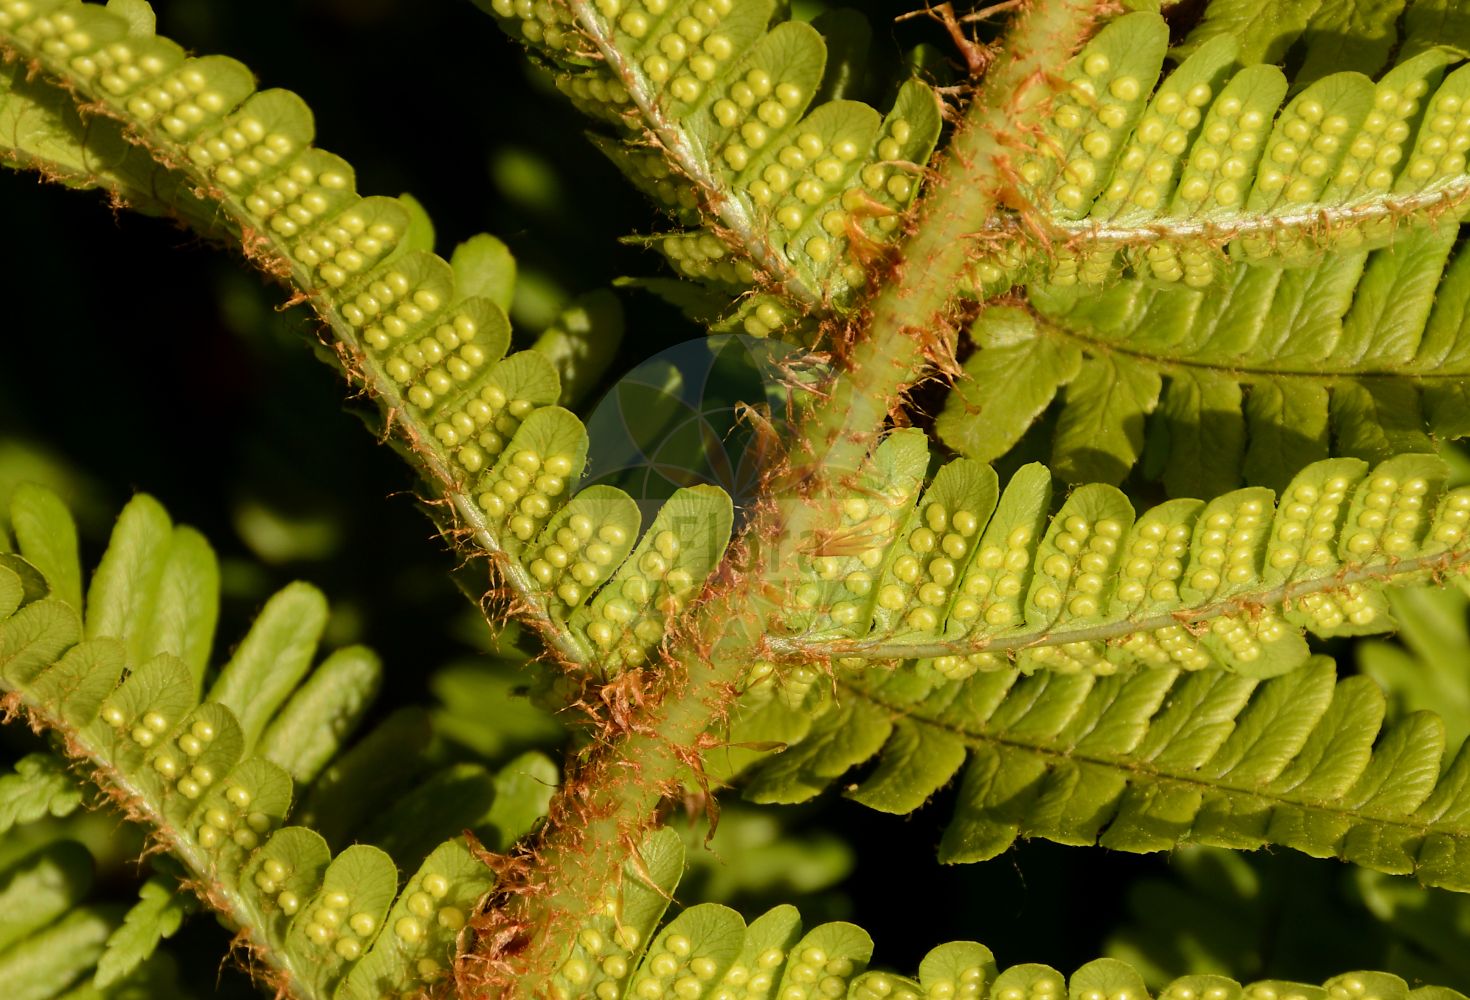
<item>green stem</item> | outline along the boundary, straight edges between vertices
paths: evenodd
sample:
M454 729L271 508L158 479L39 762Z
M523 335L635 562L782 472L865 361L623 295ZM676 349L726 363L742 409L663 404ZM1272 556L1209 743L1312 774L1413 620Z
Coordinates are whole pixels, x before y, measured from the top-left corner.
M1064 62L1089 34L1100 6L1096 0L1043 0L1018 15L1004 53L979 91L919 211L917 224L878 283L883 289L870 305L864 330L854 330L823 404L806 416L791 439L797 444L784 469L771 476L752 524L710 588L709 597L686 627L666 643L665 673L645 691L631 684L622 693L638 693L645 705L626 719L610 718L617 738L601 745L584 766L570 775L532 852L535 861L507 910L518 931L515 954L497 956L516 980L502 991L509 996L538 996L600 895L611 873L621 872L666 798L701 780L699 763L710 726L727 712L751 662L765 657L767 615L779 612L760 592L767 581L787 578L797 558L827 519L828 499L845 495L843 480L860 468L882 433L888 413L920 373L927 358L947 358L953 335L946 309L973 249L965 237L980 230L996 208L1009 149L1027 143L1050 92L1047 70Z

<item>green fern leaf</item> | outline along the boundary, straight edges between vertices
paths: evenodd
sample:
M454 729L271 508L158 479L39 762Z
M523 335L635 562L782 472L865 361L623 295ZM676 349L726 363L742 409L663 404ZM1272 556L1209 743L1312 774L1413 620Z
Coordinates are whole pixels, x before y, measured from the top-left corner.
M128 912L122 925L108 938L105 950L99 959L93 981L98 988L106 988L131 973L154 952L161 940L172 936L195 906L194 898L177 892L170 881L155 876L144 883L139 892L140 900Z
M124 508L87 594L87 637L112 637L123 641L129 661L138 664L164 652L181 659L191 672L195 689L200 687L212 644L218 604L218 569L205 541L189 527L175 527L162 507L149 497L139 496Z
M1322 635L1361 634L1390 627L1382 587L1444 572L1463 573L1470 494L1447 487L1447 467L1432 455L1404 455L1371 468L1357 459L1335 459L1306 466L1284 491L1278 507L1271 490L1247 487L1208 502L1174 500L1137 515L1123 493L1100 483L1079 488L1049 517L1051 474L1038 464L1020 470L996 502L989 472L963 461L941 471L916 504L918 471L925 467L922 436L902 431L889 439L919 445L906 474L874 472L878 502L851 499L843 507L844 556L810 553L795 562L785 583L778 585L781 631L766 640L775 658L802 662L817 654L848 663L874 659L935 658L935 669L955 679L1008 666L1108 673L1128 663L1196 670L1217 666L1265 678L1301 667L1309 657L1302 630ZM840 589L823 589L812 581L841 580Z
M1031 286L1029 313L1008 305L986 308L971 330L977 346L936 424L942 441L964 454L986 462L1006 453L1065 385L1053 443L1053 465L1067 481L1119 481L1142 459L1173 494L1225 491L1245 480L1281 488L1302 465L1334 452L1377 462L1406 451L1432 452L1434 439L1465 436L1464 395L1470 372L1464 317L1470 297L1470 256L1456 252L1453 227L1415 229L1380 251L1338 254L1314 267L1287 269L1245 265L1208 290L1158 289L1130 282L1100 293L1056 286ZM1144 424L1153 415L1154 454L1143 455Z
M547 813L560 779L557 765L551 758L537 751L529 751L512 759L496 773L494 780L495 791L494 800L486 817L486 823L496 834L488 846L503 853L532 830Z
M1136 967L1151 987L1159 987L1190 971L1257 976L1276 970L1340 967L1340 955L1349 951L1361 961L1414 982L1431 982L1458 990L1470 985L1470 974L1456 928L1470 911L1470 896L1424 888L1407 879L1359 869L1348 871L1287 854L1260 852L1245 854L1215 848L1187 847L1170 854L1168 876L1142 879L1129 890L1130 920L1107 940L1105 952Z
M7 920L0 927L0 954L36 931L53 923L85 898L92 884L92 859L86 849L74 840L55 840L27 854L0 872L0 903L4 903Z
M322 594L311 585L296 583L275 594L260 611L251 628L209 690L208 699L225 707L239 724L245 749L252 748L270 717L308 671L327 618L327 603Z
M573 415L554 406L562 394L556 368L541 350L504 356L511 339L503 305L513 273L502 247L482 239L462 247L453 266L417 244L428 238L409 201L357 195L350 165L311 145L315 127L305 102L287 90L254 91L253 78L240 63L219 57L188 58L176 44L142 31L119 12L66 0L31 1L0 13L0 53L12 62L34 64L93 113L111 119L248 238L246 253L299 289L338 334L345 368L367 383L420 469L456 511L457 526L494 557L498 574L567 662L588 665L598 648L566 625L566 616L618 567L545 559L536 574L517 555L551 550L565 524L552 522L569 500L586 455L585 431ZM213 607L206 580L192 580L200 562L184 552L164 554L159 537L164 521L141 507L124 521L115 560L98 571L94 627L125 639L136 659L163 625L138 616L159 589L177 599L199 592L201 607ZM700 531L686 546L702 553L703 571L684 584L685 568L674 568L680 595L694 596L718 558ZM207 646L177 653L202 672ZM256 719L244 718L247 745L260 735ZM247 692L230 692L230 706L243 712ZM28 98L0 92L0 108ZM645 650L657 644L658 636L639 640ZM31 156L23 144L12 158ZM85 148L86 132L71 137Z
M132 965L131 971L100 986L96 981L108 965L116 969L119 944L128 940L152 952L155 943L137 939L139 906L125 918L119 906L86 902L93 882L94 858L80 842L66 839L47 839L41 847L27 851L27 841L41 830L0 833L0 850L7 859L0 863L0 903L7 918L0 925L0 968L7 974L7 988L22 996L43 1000L53 997L144 1000L152 996L185 996L177 982L169 955L157 953ZM144 886L147 899L168 906L170 897L188 907L188 898L159 896L149 883Z
M746 794L758 801L795 802L809 798L851 769L876 757L878 766L847 794L874 809L910 813L963 770L955 811L940 848L941 860L966 863L996 856L1024 836L1138 852L1167 850L1186 842L1244 849L1283 845L1319 857L1337 857L1374 870L1415 875L1422 883L1470 892L1470 828L1465 824L1470 753L1462 750L1441 776L1445 726L1427 711L1410 715L1380 735L1386 703L1382 690L1365 677L1336 682L1331 664L1319 658L1304 670L1264 682L1216 671L1130 670L1106 677L1007 671L948 681L931 660L893 670L847 669L838 673L834 690L803 706L814 722L785 752L762 763L748 776ZM769 679L744 696L755 704L778 696ZM729 738L745 739L741 721L734 722Z
M1303 50L1299 75L1300 86L1336 70L1351 69L1370 73L1382 68L1395 47L1408 56L1453 39L1453 31L1436 35L1423 29L1435 4L1411 3L1401 32L1397 23L1406 5L1402 0L1371 0L1365 3L1342 3L1302 4L1274 2L1251 4L1231 0L1211 3L1178 50L1187 53L1216 38L1229 37L1238 41L1243 62L1280 63L1289 48L1296 44Z
M20 945L0 954L0 972L13 995L24 1000L46 1000L64 990L80 978L98 959L120 916L115 907L97 905L82 905L74 908L54 923L32 934Z
M81 803L81 795L74 779L67 774L63 763L49 753L34 753L17 760L13 773L0 775L0 835L18 824L28 823L47 815L62 817L72 813Z
M1021 228L1006 233L1013 245L976 266L979 286L999 290L1021 276L1048 276L1053 283L1095 285L1114 276L1124 264L1139 277L1197 287L1210 284L1223 268L1218 248L1225 245L1240 260L1309 261L1323 245L1343 249L1386 243L1404 222L1422 226L1445 212L1457 213L1470 195L1463 147L1470 138L1460 110L1470 92L1470 66L1446 71L1454 56L1439 48L1407 58L1374 83L1359 72L1338 72L1314 80L1281 107L1288 81L1275 67L1256 65L1232 72L1240 55L1233 33L1214 33L1154 89L1168 39L1161 17L1142 12L1119 17L1097 34L1063 71L1071 91L1057 100L1039 146L1012 163L1020 218L1056 248L1050 260L1029 258Z
M901 215L918 192L924 166L937 140L942 122L934 91L914 80L902 86L887 117L854 100L816 102L829 58L823 38L812 25L782 20L771 27L775 3L685 0L675 3L579 3L565 9L483 0L482 5L557 69L557 85L578 107L614 126L618 136L594 141L630 179L687 228L648 240L680 274L711 285L732 298L754 287L758 271L772 279L788 301L764 294L740 306L725 323L759 337L788 326L803 313L850 306L867 284L867 261L899 235ZM645 127L659 140L657 149L642 141Z
M1125 962L1107 958L1085 964L1069 978L1044 965L1026 964L1000 970L990 951L976 942L958 941L936 946L923 957L916 978L868 969L874 943L862 928L843 922L822 924L804 933L796 907L780 905L747 924L735 911L710 902L685 908L654 935L651 931L677 881L683 855L676 838L665 828L646 837L638 857L624 869L621 887L606 906L607 914L582 927L549 984L552 996L671 1000L788 997L845 997L851 1000L919 1000L938 997L1013 1000L1024 997L1123 1000L1147 1000L1151 995L1139 973ZM1436 986L1411 991L1402 979L1385 973L1359 972L1334 977L1321 987L1267 980L1246 986L1217 975L1188 975L1168 983L1155 994L1159 1000L1187 1000L1205 993L1240 1000L1292 997L1314 1000L1343 995L1422 1000L1455 1000L1460 994ZM629 982L622 977L636 963L637 971Z
M140 495L126 508L90 590L84 626L73 608L4 568L19 606L0 619L0 674L8 700L35 723L56 731L106 794L150 826L203 890L200 896L249 937L253 952L301 997L330 997L362 958L380 946L386 955L371 967L410 991L442 975L469 907L491 886L493 876L458 843L439 848L418 878L425 888L403 903L414 916L383 933L383 922L398 891L398 869L387 853L368 844L351 845L334 858L318 833L285 826L292 800L292 774L258 753L271 750L300 773L320 768L357 716L379 667L369 653L347 650L289 699L308 673L325 619L325 601L313 588L296 583L274 596L210 689L213 700L200 701L202 672L179 658L212 632L217 609L162 585L179 539L198 537L174 526L157 502ZM9 981L61 985L97 960L113 925L82 908L26 942ZM99 963L98 988L119 984L182 916L172 894L151 888ZM66 562L51 558L76 531L54 500L29 491L21 504L48 513L46 527L17 532L21 557L60 567L60 584L77 583ZM14 807L29 812L58 800L43 777L30 776ZM188 551L192 578L217 580L212 554L202 541ZM320 723L311 735L283 732L280 726ZM65 962L52 956L52 945L68 949ZM163 619L170 627L148 631L147 623ZM421 808L412 819L421 829L428 822Z
M285 770L296 783L310 783L345 742L377 692L381 676L381 663L373 652L363 647L348 647L334 652L310 673L309 677L280 709L258 742L257 749L262 757Z

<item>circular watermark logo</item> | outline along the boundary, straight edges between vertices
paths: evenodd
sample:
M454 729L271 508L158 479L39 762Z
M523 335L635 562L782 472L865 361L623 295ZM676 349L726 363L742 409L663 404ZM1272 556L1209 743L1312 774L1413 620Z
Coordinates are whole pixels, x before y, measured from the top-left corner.
M583 486L598 484L620 487L641 505L646 524L658 507L678 489L704 483L727 491L739 512L754 500L771 443L788 437L793 368L811 368L810 359L792 345L740 335L716 335L673 346L647 359L621 378L596 406L586 420L592 445Z

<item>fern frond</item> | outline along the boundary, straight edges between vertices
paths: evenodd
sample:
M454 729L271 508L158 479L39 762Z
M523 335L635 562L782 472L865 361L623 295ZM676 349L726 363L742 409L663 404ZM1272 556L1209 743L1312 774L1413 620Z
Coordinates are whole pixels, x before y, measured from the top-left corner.
M171 937L180 928L185 917L195 909L197 901L194 897L178 893L173 880L156 876L144 882L139 891L139 901L127 912L121 925L107 939L105 950L98 960L94 983L98 988L105 988L127 977L154 954L161 940Z
M309 671L327 614L323 597L304 583L289 586L270 600L206 693L203 685L217 610L217 570L207 544L188 528L176 528L155 501L140 495L124 511L82 605L74 526L54 499L32 489L19 496L10 521L17 526L18 553L0 565L0 679L6 707L58 736L65 750L121 809L151 827L156 838L186 869L202 900L243 936L250 952L284 994L297 997L372 996L412 990L441 976L454 956L458 931L494 879L462 838L435 848L399 894L399 872L389 854L369 844L352 845L333 857L320 833L286 825L294 788L290 770L310 771L322 754L320 740L339 738L375 683L376 661L359 653L345 658L351 670L331 670L291 694ZM270 739L281 719L309 730Z
M128 936L137 944L135 910L125 916L119 906L90 899L95 861L85 845L63 835L28 844L28 830L0 831L0 910L6 917L0 924L0 971L12 995L40 1000L56 996L92 996L102 1000L139 1000L151 996L186 996L176 980L172 956L154 951L155 941L133 951L126 962L119 965L113 943ZM171 905L187 907L192 898L170 895ZM26 760L50 758L48 754L34 754ZM76 779L64 776L75 794Z
M493 560L518 612L539 627L551 647L568 663L589 667L608 649L624 661L647 654L663 636L661 603L692 600L728 542L729 502L705 522L686 523L675 509L722 506L720 498L700 488L682 492L649 539L672 530L683 555L676 559L638 551L642 569L625 568L624 584L635 575L652 595L648 613L609 623L606 646L568 622L618 570L640 528L638 512L627 495L606 489L568 499L586 457L586 430L575 416L556 405L561 391L557 371L545 354L532 350L505 356L511 332L501 304L458 290L465 282L481 292L498 284L473 273L496 259L471 247L453 265L410 241L408 211L399 200L358 196L351 166L314 146L311 112L297 95L280 89L255 92L252 74L233 59L187 56L175 42L137 33L119 13L73 0L13 0L0 7L0 53L13 65L37 67L94 115L109 117L139 146L241 233L249 257L305 294L336 336L343 367L367 386L423 476L453 508L443 519L447 531L467 533Z
M854 767L875 758L878 765L846 794L882 812L910 813L963 770L953 815L940 847L940 859L948 863L982 861L1003 852L1022 836L1136 852L1161 851L1189 842L1244 850L1276 845L1389 873L1412 874L1423 884L1470 892L1470 753L1463 748L1441 775L1445 726L1430 712L1415 713L1380 734L1387 700L1374 682L1361 676L1337 681L1330 661L1320 658L1303 670L1263 682L1215 670L1133 669L1106 677L1006 671L950 681L929 661L892 670L840 670L831 691L820 683L805 696L769 679L750 695L730 738L744 741L747 727L790 744L785 752L760 763L749 776L745 794L760 802L794 802L812 797ZM771 707L790 712L792 705L810 721L773 733Z
M954 941L929 950L914 977L869 969L875 943L864 930L848 922L831 922L804 931L798 909L790 905L775 907L747 925L738 912L717 904L691 905L654 933L684 864L679 838L665 828L648 837L641 848L641 867L631 864L621 872L620 888L606 899L606 914L581 930L550 983L551 996L626 998L630 1000L678 1000L682 998L845 997L854 1000L919 1000L936 997L999 1000L1102 997L1106 1000L1146 1000L1151 996L1139 972L1115 958L1086 963L1068 978L1045 965L1017 965L1001 971L989 950L976 942ZM1184 1000L1204 994L1247 1000L1297 997L1308 1000L1340 995L1393 999L1452 1000L1460 994L1436 986L1411 991L1398 976L1363 971L1334 977L1321 987L1272 980L1244 986L1222 976L1200 975L1179 978L1157 993L1158 1000Z
M1001 493L992 469L963 458L943 467L919 497L928 457L924 434L911 430L892 433L878 448L852 496L832 512L833 532L811 541L782 584L785 615L764 643L774 659L936 659L938 669L955 678L1008 666L1108 673L1126 664L1202 669L1217 666L1263 678L1291 670L1308 661L1302 629L1326 636L1377 631L1390 625L1381 592L1386 585L1463 571L1469 559L1470 490L1446 488L1448 468L1434 456L1404 455L1372 467L1357 459L1335 459L1309 465L1283 490L1280 505L1266 488L1239 489L1209 501L1173 500L1136 515L1126 495L1109 485L1089 484L1073 491L1050 517L1051 474L1039 464L1022 468Z
M977 346L935 426L941 440L962 454L986 462L1005 454L1064 388L1053 441L1053 469L1067 482L1120 481L1140 460L1175 495L1224 492L1244 480L1280 489L1301 466L1337 453L1376 462L1402 452L1432 452L1435 438L1457 438L1470 432L1464 400L1470 383L1470 255L1456 247L1454 226L1414 229L1383 250L1337 254L1311 267L1241 266L1208 289L1160 288L1132 281L1101 291L1034 284L1028 291L1030 311L1011 305L989 306L971 329ZM1145 449L1145 420L1153 418L1152 444Z
M819 101L828 55L823 38L812 25L781 19L774 0L576 0L566 6L478 0L513 35L554 66L558 87L583 110L613 125L616 135L596 142L629 178L685 228L649 239L681 275L710 284L732 298L758 285L779 293L744 304L730 321L754 336L765 336L805 314L849 306L868 283L868 262L899 236L901 216L917 193L941 127L939 103L932 89L914 80L903 85L886 117L853 100Z
M17 825L32 822L45 816L64 817L81 805L81 793L61 762L51 754L34 752L16 762L12 773L0 775L0 835Z
M1015 220L998 219L992 238L1005 246L977 265L976 280L984 289L1004 288L1020 278L1045 276L1055 283L1099 284L1125 267L1136 276L1197 287L1211 283L1224 270L1220 247L1239 260L1309 261L1325 247L1340 250L1384 244L1401 228L1459 215L1470 196L1465 153L1470 147L1470 121L1463 109L1470 92L1470 65L1451 69L1455 56L1439 48L1407 58L1375 82L1358 72L1338 72L1315 80L1286 102L1288 80L1278 68L1262 64L1239 68L1236 39L1222 33L1199 45L1177 68L1159 81L1169 35L1161 16L1141 12L1118 18L1096 35L1063 72L1071 90L1058 98L1036 146L1013 159ZM1036 233L1044 244L1040 253L1026 250L1027 232Z
M227 235L209 204L195 195L187 182L155 162L146 152L127 141L119 124L84 118L69 95L46 82L33 79L26 66L16 63L0 67L0 165L39 172L47 179L81 189L101 189L115 202L147 214L185 218L199 231L219 236Z

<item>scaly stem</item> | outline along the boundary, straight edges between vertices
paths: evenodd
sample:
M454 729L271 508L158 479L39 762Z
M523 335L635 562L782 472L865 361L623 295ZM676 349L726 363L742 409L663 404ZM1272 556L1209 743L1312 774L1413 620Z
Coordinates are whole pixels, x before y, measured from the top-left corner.
M702 609L666 646L665 675L639 694L644 704L622 720L614 712L610 721L621 735L600 747L559 793L533 855L535 862L506 913L518 930L515 954L490 955L512 971L502 995L539 996L610 877L621 871L666 797L699 780L699 764L709 729L727 711L750 664L764 656L766 616L778 612L760 592L765 581L784 579L831 507L826 499L843 495L843 479L860 467L883 431L888 411L919 375L926 357L950 350L946 307L974 246L966 237L980 231L997 206L1009 149L1026 144L1050 93L1047 70L1064 62L1089 34L1100 6L1096 0L1042 0L1018 16L1003 55L981 87L930 191L920 204L918 220L870 306L868 323L853 339L829 388L829 398L800 423L786 469L772 476L739 553L725 562Z

